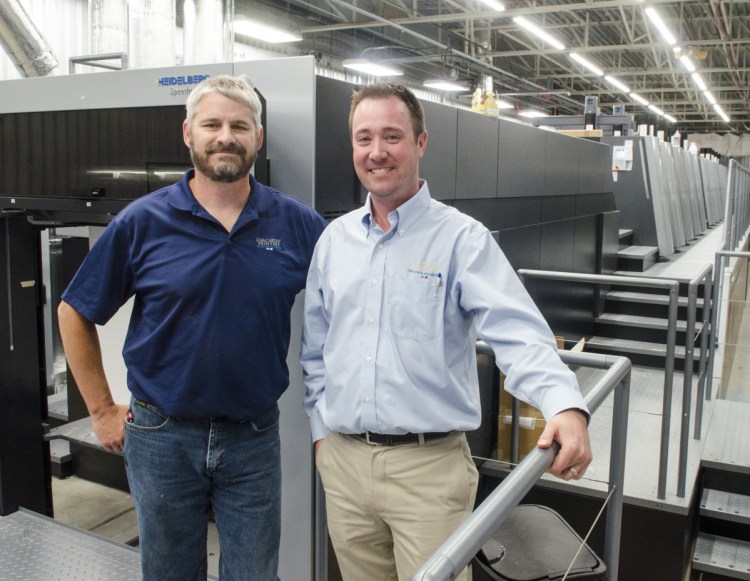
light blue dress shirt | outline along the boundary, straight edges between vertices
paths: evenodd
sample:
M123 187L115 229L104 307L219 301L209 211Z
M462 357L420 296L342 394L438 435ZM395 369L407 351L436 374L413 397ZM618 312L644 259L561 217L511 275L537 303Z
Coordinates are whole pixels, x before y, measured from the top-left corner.
M371 218L370 199L364 206L332 222L323 233L314 252L306 286L301 357L306 387L305 409L311 419L313 441L326 437L327 432L395 434L477 429L481 417L475 346L479 337L493 348L498 366L506 375L506 390L540 409L547 420L564 409L575 408L587 411L574 374L560 361L552 332L487 228L477 221L431 198L425 181L417 194L389 215L391 230L386 234Z

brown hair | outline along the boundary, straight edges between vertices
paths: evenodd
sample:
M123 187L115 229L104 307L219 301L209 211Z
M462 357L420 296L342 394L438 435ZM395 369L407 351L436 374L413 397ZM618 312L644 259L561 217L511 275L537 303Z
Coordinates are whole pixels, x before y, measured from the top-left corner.
M396 83L388 82L382 82L365 86L361 89L352 93L351 106L349 116L349 125L350 137L352 133L352 123L354 112L358 105L364 100L368 98L377 99L385 99L392 96L396 97L405 103L409 111L416 141L425 130L425 119L423 107L411 90L404 86Z

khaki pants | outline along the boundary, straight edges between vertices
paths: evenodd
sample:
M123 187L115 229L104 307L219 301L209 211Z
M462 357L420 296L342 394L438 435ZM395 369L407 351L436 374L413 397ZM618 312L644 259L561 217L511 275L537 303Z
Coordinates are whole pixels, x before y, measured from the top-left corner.
M478 480L478 476L464 433L457 432L443 439L430 441L423 445L409 444L390 447L370 445L358 439L336 433L329 434L319 449L316 462L325 490L329 531L344 581L408 581L450 534L473 510ZM456 579L469 580L468 568Z

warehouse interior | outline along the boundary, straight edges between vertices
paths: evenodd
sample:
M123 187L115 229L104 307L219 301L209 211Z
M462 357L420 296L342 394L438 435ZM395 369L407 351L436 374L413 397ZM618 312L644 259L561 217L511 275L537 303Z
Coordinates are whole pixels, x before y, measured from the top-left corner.
M484 519L498 519L498 504L546 505L560 514L593 554L592 572L550 572L548 577L683 581L750 578L748 487L750 483L750 381L747 259L750 218L749 2L633 0L506 2L475 0L376 1L124 0L0 0L0 272L0 348L4 351L0 383L0 537L9 549L0 553L0 570L14 571L13 579L139 579L137 525L120 456L102 451L66 363L53 313L62 291L102 229L131 201L177 179L191 164L180 133L186 96L199 79L218 74L245 75L264 99L266 142L254 168L256 178L313 206L328 222L362 205L366 195L353 170L346 114L353 88L385 78L411 86L425 108L430 144L420 167L434 197L483 222L490 230L557 335L562 355L597 409L589 427L596 460L583 481L563 484L540 471L528 476L538 411L512 404L500 394L501 375L479 343L476 356L483 392L483 425L469 440L482 478L476 515L414 579L451 579L443 565L469 555L475 581L495 578L478 556L489 539L477 539ZM340 579L327 536L320 483L316 479L298 359L301 308L297 297L289 354L290 386L282 400L283 522L279 579L327 581ZM126 309L99 331L115 396L124 403L129 397L120 351L129 316ZM209 541L209 578L218 578L218 542L213 528ZM256 39L252 21L289 36Z

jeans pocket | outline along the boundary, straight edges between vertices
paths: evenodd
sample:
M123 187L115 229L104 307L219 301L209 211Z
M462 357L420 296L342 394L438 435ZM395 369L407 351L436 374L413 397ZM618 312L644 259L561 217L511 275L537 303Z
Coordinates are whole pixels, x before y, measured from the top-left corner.
M163 429L169 424L171 418L163 413L157 407L133 398L131 401L130 410L132 419L130 419L125 423L127 429L142 431L155 431Z
M280 413L278 405L274 405L270 410L257 419L249 422L254 432L261 433L269 431L275 428L279 424Z

